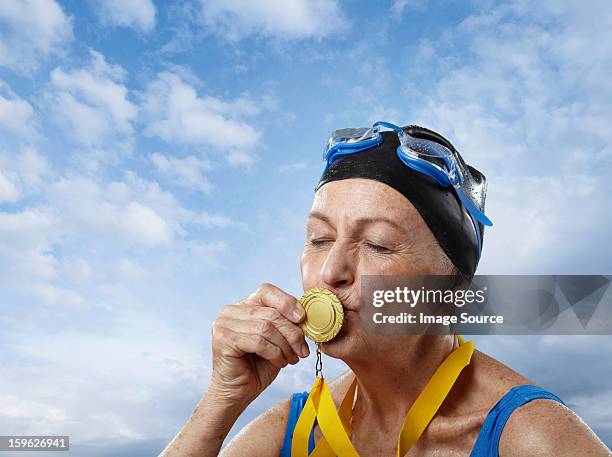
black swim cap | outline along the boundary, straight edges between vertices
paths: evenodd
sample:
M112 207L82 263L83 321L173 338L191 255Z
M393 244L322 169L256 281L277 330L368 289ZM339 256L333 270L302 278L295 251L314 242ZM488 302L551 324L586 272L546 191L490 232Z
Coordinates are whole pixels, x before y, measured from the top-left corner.
M415 207L448 257L463 275L471 279L476 270L480 254L473 223L467 211L451 187L443 188L432 178L405 165L397 155L397 149L400 143L397 133L392 131L381 132L383 142L377 146L357 153L340 156L323 173L314 192L326 183L343 179L358 178L373 179L388 185L404 195ZM486 177L474 168L464 163L461 157L450 142L437 133L418 126L403 127L405 132L415 137L434 141L443 145L455 153L464 168L464 181L462 188L467 196L483 213L486 195ZM477 222L482 241L485 226Z

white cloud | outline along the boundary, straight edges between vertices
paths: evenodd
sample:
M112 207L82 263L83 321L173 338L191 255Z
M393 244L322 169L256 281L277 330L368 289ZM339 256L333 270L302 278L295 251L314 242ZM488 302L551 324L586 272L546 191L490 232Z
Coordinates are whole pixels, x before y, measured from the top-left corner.
M3 0L0 6L0 66L4 66L19 73L29 74L38 68L41 62L50 56L62 54L64 45L72 38L72 27L71 20L54 0Z
M116 245L119 251L122 240L128 247L133 244L148 247L160 247L170 248L187 234L187 226L224 227L235 225L231 218L202 211L193 211L182 206L171 193L162 189L157 182L143 179L131 171L123 181L104 182L83 176L64 176L47 185L47 195L49 202L61 217L65 230L73 236L93 235L100 241L102 236Z
M114 26L132 27L142 32L149 32L153 30L155 26L156 7L151 0L106 0L96 5L98 9L102 23Z
M49 279L53 279L57 272L57 261L51 250L51 246L58 241L61 235L61 227L53 212L47 209L28 209L18 212L0 212L0 260L0 270L4 277Z
M36 130L34 124L34 111L30 103L13 93L10 89L7 84L0 80L0 128L19 137L27 139L34 135Z
M147 122L146 133L151 136L157 136L168 142L173 142L185 145L208 146L229 152L238 151L245 155L251 155L251 151L256 145L260 136L253 126L244 121L243 117L255 115L260 109L251 99L241 97L229 102L210 96L200 96L194 87L176 73L162 72L149 85L144 95L142 109Z
M449 137L462 152L467 162L475 165L489 177L488 208L495 224L485 235L483 266L489 272L525 272L574 273L609 269L610 250L605 248L604 231L611 221L604 208L609 207L605 197L612 189L607 177L611 168L612 132L606 125L612 116L612 88L604 81L612 71L612 32L609 26L612 11L607 2L595 2L587 13L580 5L542 1L533 9L522 1L487 9L469 17L455 29L447 31L447 39L424 43L437 58L429 63L435 70L428 78L428 92L414 109L415 120ZM458 48L470 50L468 55L458 52ZM512 246L512 256L508 258L508 246ZM593 49L593 41L601 44Z
M201 0L201 19L203 24L217 34L228 40L233 41L255 34L260 34L266 37L284 39L321 38L346 27L347 23L336 0L288 0L281 2L270 0Z
M152 161L159 173L170 178L173 182L182 187L192 190L198 190L205 193L210 193L213 186L203 172L209 170L211 166L209 162L194 156L188 156L184 158L177 158L157 153L151 155Z
M28 194L39 190L45 178L50 172L50 168L46 158L30 147L26 147L17 154L4 152L0 151L0 184L0 202L3 198L2 195L5 195L5 201L16 201L17 197L23 193ZM6 199L6 195L12 195L12 199Z
M165 221L152 209L137 202L130 202L124 210L123 219L118 225L125 233L128 237L150 245L170 243L172 237L171 231Z
M135 305L141 301L130 292L138 281L145 281L153 273L171 276L177 265L196 265L201 269L221 266L220 255L229 251L229 245L224 242L198 239L187 229L241 227L228 217L203 211L193 211L182 206L172 194L161 189L157 183L145 180L132 173L127 173L125 180L106 182L68 173L64 177L51 174L47 163L34 151L26 150L15 157L0 154L0 197L15 199L45 188L44 199L33 203L31 208L12 212L0 212L0 288L3 292L1 300L5 302L13 296L37 304L76 308L100 307L112 309L120 304ZM159 264L139 264L138 258L160 256Z
M609 219L603 215L603 208L609 205L607 196L612 190L612 186L607 183L607 179L584 174L553 176L495 176L491 179L495 190L489 194L488 213L495 223L494 227L488 230L484 239L484 255L478 271L482 274L583 274L605 271L610 256L602 247L607 243ZM512 255L508 255L508 246L512 246Z
M61 243L66 229L61 217L53 207L40 202L30 208L9 212L0 212L0 276L4 292L15 291L36 299L40 303L76 307L84 306L84 301L78 293L55 283L59 276L60 263L55 250ZM27 148L20 153L12 155L0 154L0 165L10 177L13 186L18 187L18 194L12 197L26 199L43 188L50 174L50 169L46 159L31 148ZM2 199L2 176L0 176L0 202Z
M397 18L401 17L406 9L420 10L424 9L426 5L424 0L393 0L392 4L391 9L392 14L396 16Z
M128 88L122 83L125 78L125 71L118 65L109 64L101 53L91 50L91 62L86 67L67 71L58 67L51 72L50 90L47 94L50 108L62 126L66 135L77 143L86 146L99 146L120 140L130 141L133 131L132 124L137 114L137 107L128 98Z
M221 254L229 252L229 244L225 242L199 239L188 229L242 227L228 217L203 211L193 211L182 206L172 194L161 189L157 183L145 180L132 173L127 173L124 181L106 182L68 173L64 176L52 175L46 162L34 151L28 150L14 157L0 154L0 178L9 177L17 195L9 194L0 179L0 195L11 198L25 196L44 188L44 199L33 203L31 208L12 212L0 212L0 289L4 291L0 299L9 307L9 300L25 300L39 307L46 305L83 309L91 307L113 309L120 305L137 306L140 301L133 293L137 283L149 279L153 273L167 277L174 275L174 269L197 265L199 270L222 265ZM157 256L161 261L151 263L150 259Z
M199 212L191 214L193 215L187 219L188 222L196 226L203 226L209 228L223 228L232 226L235 227L239 227L245 229L247 226L243 223L239 223L226 216L221 215L217 214L211 214L207 212Z
M146 273L144 268L133 261L125 258L121 258L118 263L118 270L122 277L128 278L130 280L139 279L145 277ZM90 269L85 271L90 272Z
M305 162L295 162L297 163L284 164L280 166L279 166L278 170L280 173L284 173L296 171L300 170L305 169L307 165L306 164Z
M174 235L173 229L165 219L149 205L138 200L131 189L123 183L117 182L105 185L88 178L80 177L73 178L63 178L56 182L49 190L58 209L62 213L62 218L78 231L84 230L148 246L166 245L172 242Z
M117 196L122 199L129 198L130 195L136 198L144 204L153 208L169 222L177 235L184 235L186 232L186 227L191 225L196 226L201 226L209 228L235 226L240 226L240 224L225 216L217 214L211 214L205 211L196 211L185 208L178 202L172 193L163 190L157 182L143 179L134 173L131 172L127 174L126 182L116 182L109 185Z
M227 159L230 164L239 167L249 168L254 164L254 159L253 155L243 151L237 150L233 150L228 153Z
M37 402L20 399L18 396L8 395L1 395L0 400L5 405L3 415L14 420L21 418L27 418L34 421L49 422L62 421L66 420L66 412L61 408L50 406L42 402Z
M18 200L20 193L18 189L9 177L4 174L0 168L0 203L5 202L14 202Z
M189 404L201 388L202 375L207 372L206 362L199 349L200 341L193 336L174 333L163 320L138 313L119 311L111 326L102 332L59 332L52 339L39 331L32 334L21 331L4 335L4 343L19 360L5 360L3 372L0 382L1 399L5 405L0 412L0 428L13 433L40 433L40 428L54 434L70 434L72 446L101 442L108 438L118 442L145 437L160 438L166 434L165 426L170 414L180 420L180 413L172 410L158 411L165 419L160 421L154 405L163 400L167 404L177 402ZM21 364L22 359L37 360L35 364ZM182 385L183 394L176 394L176 385ZM87 405L83 405L83 397L91 400Z
M88 305L83 297L77 292L69 288L59 286L51 283L41 282L35 282L28 284L26 292L31 295L35 296L42 303L61 306L74 309L87 307Z
M221 256L230 250L228 243L221 241L212 242L200 241L196 241L188 244L188 248L185 252L183 262L187 265L191 265L191 268L195 271L201 266L213 266L218 267L223 266Z
M50 165L45 157L34 149L32 148L25 148L17 157L15 163L15 168L18 172L20 181L25 187L33 189L38 189L51 171Z
M471 50L471 59L454 56L453 50L438 49L441 74L424 105L418 108L419 115L431 125L451 135L480 163L491 169L510 169L559 171L562 166L579 166L579 171L586 170L575 155L589 151L589 165L606 165L602 160L612 152L609 146L612 134L605 125L612 111L612 88L604 82L604 76L612 72L612 32L608 25L611 15L607 2L596 2L588 13L578 5L539 2L537 9L526 8L524 2L503 5L483 13L468 17L448 39ZM590 44L596 40L602 43L595 50ZM452 72L444 71L451 66Z

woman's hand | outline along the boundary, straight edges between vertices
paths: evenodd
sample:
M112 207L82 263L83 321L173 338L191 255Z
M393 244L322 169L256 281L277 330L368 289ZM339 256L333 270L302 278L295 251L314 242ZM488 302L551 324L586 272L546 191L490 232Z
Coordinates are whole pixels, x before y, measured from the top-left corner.
M271 284L262 284L252 295L236 304L224 306L212 326L212 339L213 365L211 382L207 391L182 429L160 455L160 457L182 457L188 455L207 457L217 456L225 438L241 413L277 376L281 368L298 362L299 356L306 357L310 352L298 323L303 319L303 310L297 299Z
M303 308L296 298L273 285L265 283L247 298L236 304L224 306L212 326L212 358L213 362L212 375L209 393L228 401L247 405L257 397L277 376L281 368L298 362L300 357L308 357L309 351L303 333L298 325L304 315Z

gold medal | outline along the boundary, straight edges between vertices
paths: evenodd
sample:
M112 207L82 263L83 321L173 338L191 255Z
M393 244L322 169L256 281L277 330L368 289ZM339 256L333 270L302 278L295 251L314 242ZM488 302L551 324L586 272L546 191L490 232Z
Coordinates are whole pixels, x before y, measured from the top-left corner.
M342 327L344 314L342 306L337 296L329 290L324 288L314 288L305 292L299 300L303 307L305 312L305 317L300 326L305 335L317 343L325 342L334 338L338 333Z

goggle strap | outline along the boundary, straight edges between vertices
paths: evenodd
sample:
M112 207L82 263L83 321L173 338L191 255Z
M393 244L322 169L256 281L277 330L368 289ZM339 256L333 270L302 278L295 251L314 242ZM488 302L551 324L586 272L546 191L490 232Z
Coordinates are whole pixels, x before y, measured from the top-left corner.
M423 160L414 158L404 153L400 145L397 149L397 155L404 164L411 168L435 179L438 184L444 187L449 187L451 183L447 175L440 171L434 166Z
M377 137L379 138L375 138L357 143L339 143L333 146L327 151L326 151L324 159L327 161L328 165L331 165L338 155L339 156L356 153L376 146L382 142L382 137Z
M472 223L472 225L474 229L478 247L478 255L476 263L477 262L478 263L480 259L482 247L482 241L481 237L480 226L479 224L469 211L468 210L468 214Z
M373 124L373 126L380 126L391 129L400 134L400 135L404 133L403 129L400 127L392 123L384 121L378 121Z
M483 213L479 210L473 202L466 196L460 186L455 187L458 196L463 204L469 212L477 221L486 226L492 226L493 224L491 220Z

